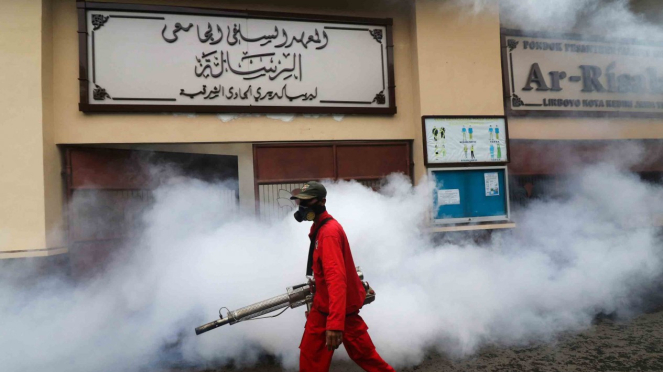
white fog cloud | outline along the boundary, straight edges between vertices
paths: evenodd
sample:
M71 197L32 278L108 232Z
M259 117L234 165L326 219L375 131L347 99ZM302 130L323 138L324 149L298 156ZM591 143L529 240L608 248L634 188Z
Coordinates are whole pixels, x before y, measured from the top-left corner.
M486 343L510 344L553 339L558 332L586 328L598 311L634 315L636 294L662 274L660 242L646 217L663 212L663 188L640 182L637 177L608 164L591 167L569 182L573 195L563 200L536 201L518 216L518 229L494 234L492 240L479 246L469 241L435 243L422 222L430 201L427 185L413 188L405 178L393 176L380 194L353 182L328 183L328 209L346 228L356 261L378 294L376 302L362 310L377 348L388 362L401 365L419 362L430 346L452 355L467 355ZM308 224L299 224L291 217L271 223L240 215L220 197L223 186L182 180L156 190L154 207L144 216L146 230L134 243L131 255L123 256L108 273L86 282L47 281L29 289L9 279L0 283L0 348L4 349L2 364L10 370L35 371L46 368L65 371L118 370L136 371L173 362L202 366L230 360L249 364L265 351L279 357L286 366L296 366L304 321L303 308L287 311L279 318L242 323L195 336L192 329L215 318L219 307L237 308L283 293L287 287L304 281Z

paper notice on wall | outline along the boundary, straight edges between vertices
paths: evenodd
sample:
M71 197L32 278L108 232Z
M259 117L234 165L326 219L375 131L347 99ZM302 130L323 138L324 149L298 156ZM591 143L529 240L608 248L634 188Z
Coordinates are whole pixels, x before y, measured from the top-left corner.
M437 195L438 205L456 205L460 204L460 200L459 189L448 189L444 190L438 190Z
M486 196L499 196L499 188L498 173L494 172L496 173L484 173L485 185L485 192Z

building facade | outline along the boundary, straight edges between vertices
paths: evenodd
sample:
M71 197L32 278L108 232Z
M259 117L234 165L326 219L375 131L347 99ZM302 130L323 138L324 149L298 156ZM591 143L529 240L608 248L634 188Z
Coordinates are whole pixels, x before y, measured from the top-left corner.
M394 112L360 113L312 109L295 115L282 112L254 112L239 109L235 112L129 112L84 112L79 104L86 100L81 83L93 88L85 78L90 71L83 71L80 53L93 30L80 30L80 10L95 4L113 4L105 1L94 3L69 0L4 0L0 6L0 40L2 65L0 99L5 109L0 141L4 151L0 189L5 196L0 203L0 259L66 256L82 257L81 265L106 254L116 241L132 233L132 215L150 200L149 191L156 181L145 169L146 162L181 165L191 175L210 180L232 180L228 197L238 199L239 209L277 216L287 204L287 194L309 179L355 179L371 187L391 171L409 175L416 184L426 174L421 118L428 115L507 116L512 93L505 93L504 57L508 49L503 33L514 26L500 22L499 8L475 14L453 2L426 0L400 1L280 1L142 0L128 3L152 6L197 7L214 10L268 12L388 20L391 37L383 39L394 76L388 76L389 100L393 99ZM517 187L525 187L528 177L558 173L553 162L545 162L558 151L587 151L613 140L646 139L656 145L663 136L662 118L654 116L508 116L511 160L509 171ZM85 231L86 216L95 214L98 209L68 211L65 206L76 196L83 199L89 194L106 202L109 231ZM658 162L639 171L660 171Z

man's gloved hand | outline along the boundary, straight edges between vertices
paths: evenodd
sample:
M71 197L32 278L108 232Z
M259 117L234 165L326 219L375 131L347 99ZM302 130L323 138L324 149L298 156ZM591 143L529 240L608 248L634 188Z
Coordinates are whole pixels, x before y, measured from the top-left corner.
M337 349L341 344L343 340L343 332L339 331L327 330L326 333L326 342L327 350L331 351Z

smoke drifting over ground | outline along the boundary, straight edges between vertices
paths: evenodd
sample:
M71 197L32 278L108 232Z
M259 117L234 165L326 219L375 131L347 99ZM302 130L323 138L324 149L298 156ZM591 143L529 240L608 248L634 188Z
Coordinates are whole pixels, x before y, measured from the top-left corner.
M568 180L569 195L560 199L535 201L517 215L518 229L494 234L491 240L479 245L466 241L454 242L448 239L438 242L426 232L422 219L429 207L430 191L425 184L414 189L404 177L393 176L379 194L354 182L328 183L328 211L343 224L349 237L357 264L361 265L368 280L377 291L377 301L361 310L380 353L390 362L401 366L419 361L430 347L455 356L468 355L484 344L514 344L553 339L557 333L587 327L598 312L635 315L640 294L662 274L661 242L650 218L663 215L663 190L609 164L594 166ZM8 371L36 371L44 369L61 371L152 370L176 363L201 367L232 361L250 364L263 353L275 354L286 366L295 367L305 319L302 308L286 311L280 318L245 322L195 337L193 328L216 318L219 306L237 308L284 292L286 287L303 282L309 224L299 224L291 217L270 223L238 214L222 195L223 186L182 179L178 183L164 186L155 191L155 205L143 216L146 228L129 253L117 258L112 268L92 280L74 283L52 279L27 289L9 268L4 269L0 290L1 365Z

